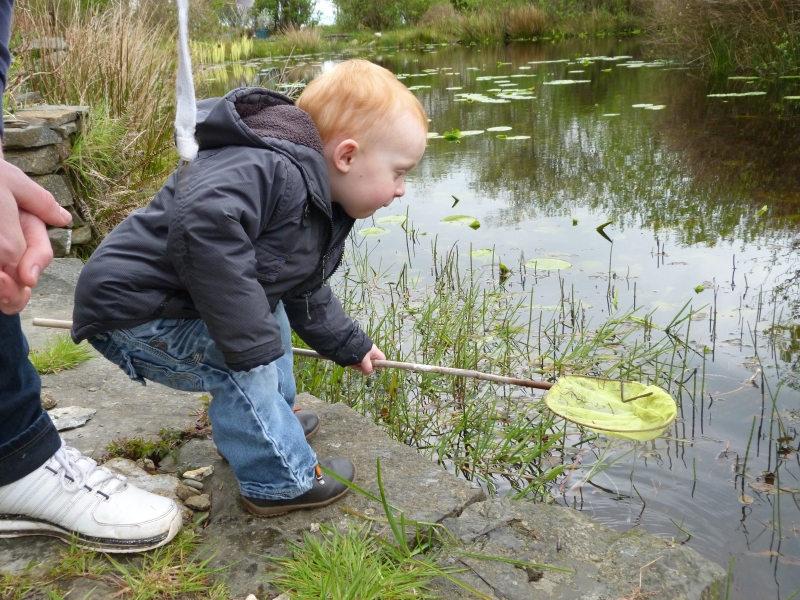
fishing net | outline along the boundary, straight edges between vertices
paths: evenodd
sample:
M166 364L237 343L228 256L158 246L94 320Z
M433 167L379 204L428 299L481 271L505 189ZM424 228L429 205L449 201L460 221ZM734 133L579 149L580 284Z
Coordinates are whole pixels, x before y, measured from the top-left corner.
M661 388L636 382L604 379L579 376L563 376L545 395L544 400L550 410L570 421L610 436L646 442L657 437L677 418L677 407L672 397Z

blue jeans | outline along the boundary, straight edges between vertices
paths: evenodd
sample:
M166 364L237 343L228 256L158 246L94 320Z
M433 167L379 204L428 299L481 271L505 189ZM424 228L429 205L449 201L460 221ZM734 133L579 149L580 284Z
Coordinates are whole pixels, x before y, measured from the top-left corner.
M279 304L273 315L280 325L285 354L275 362L244 372L231 371L226 365L222 354L216 347L203 321L198 319L159 319L128 329L117 330L91 337L88 341L107 358L119 366L133 379L144 383L146 379L180 390L193 392L202 391L210 393L209 417L213 428L213 440L230 464L245 497L272 500L293 498L311 489L317 457L305 439L302 427L292 411L296 390L292 367L291 330L283 305Z
M28 344L22 332L19 315L10 316L0 313L0 486L14 482L31 473L47 461L61 447L61 439L48 414L42 409L40 396L41 382L40 377L28 358Z

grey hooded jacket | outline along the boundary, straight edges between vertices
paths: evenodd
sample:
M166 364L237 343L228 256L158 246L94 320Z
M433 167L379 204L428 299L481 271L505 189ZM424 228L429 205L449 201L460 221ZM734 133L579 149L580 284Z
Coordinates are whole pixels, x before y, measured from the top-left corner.
M293 329L309 346L341 365L358 364L372 347L372 341L344 311L326 283L340 263L346 238L354 223L338 204L332 203L321 139L310 117L283 95L260 88L242 88L221 98L199 101L196 136L201 148L197 159L174 172L148 206L131 214L103 241L82 270L76 290L72 335L75 342L113 329L129 328L157 318L202 318L231 370L242 371L272 362L284 353L279 328L271 312L282 299Z

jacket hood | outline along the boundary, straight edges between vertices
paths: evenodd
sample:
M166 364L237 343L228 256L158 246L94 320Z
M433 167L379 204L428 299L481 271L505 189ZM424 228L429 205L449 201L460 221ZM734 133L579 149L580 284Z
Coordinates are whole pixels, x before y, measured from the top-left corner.
M321 203L330 216L331 212L330 190L321 137L308 113L296 107L291 99L284 95L264 88L240 88L230 92L223 97L202 100L197 103L197 116L196 137L201 151L233 145L266 149L280 153L293 162L299 169L312 196Z

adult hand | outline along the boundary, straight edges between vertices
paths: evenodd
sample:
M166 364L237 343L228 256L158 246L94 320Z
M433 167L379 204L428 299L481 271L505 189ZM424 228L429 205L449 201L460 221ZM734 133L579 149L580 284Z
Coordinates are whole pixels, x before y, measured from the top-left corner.
M351 368L362 372L365 376L369 376L373 370L372 360L387 360L384 354L374 343L372 347L360 364L352 365Z
M51 194L35 183L19 169L4 160L0 149L0 311L6 314L16 314L22 310L30 298L30 288L35 286L41 273L52 261L52 250L44 223L59 226L67 226L71 221L71 215L57 203Z

